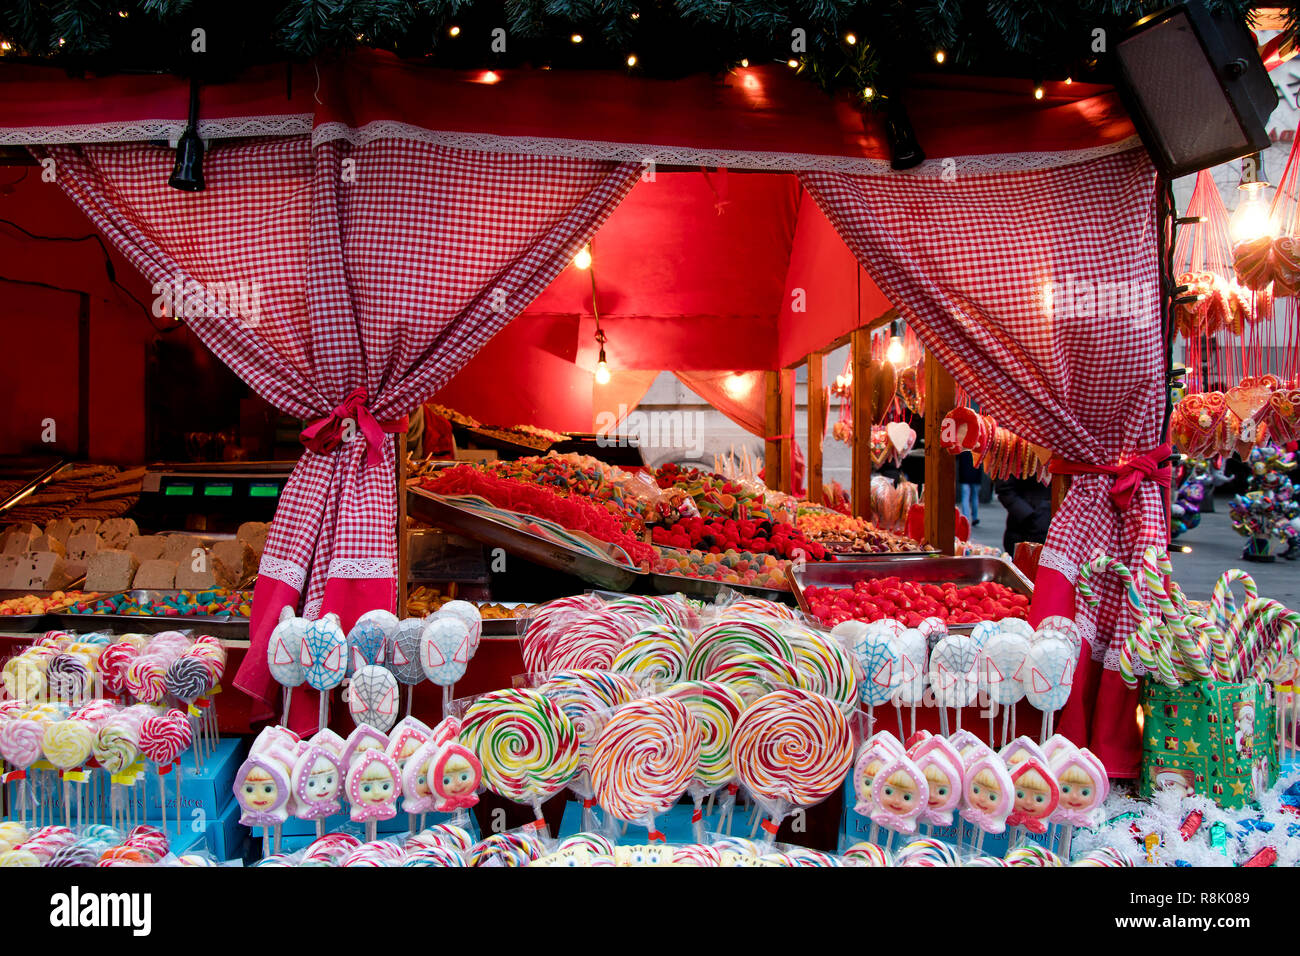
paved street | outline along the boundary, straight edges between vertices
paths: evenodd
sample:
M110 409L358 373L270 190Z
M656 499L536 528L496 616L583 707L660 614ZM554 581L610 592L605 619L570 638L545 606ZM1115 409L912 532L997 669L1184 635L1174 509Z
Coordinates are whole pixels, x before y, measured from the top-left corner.
M1208 599L1217 578L1228 568L1244 568L1255 578L1261 596L1275 598L1290 607L1300 607L1300 561L1291 562L1279 560L1272 564L1254 564L1241 561L1241 551L1246 540L1233 530L1227 515L1227 500L1220 498L1217 503L1219 512L1204 514L1199 526L1179 537L1174 543L1175 549L1182 545L1191 549L1186 552L1172 551L1175 578L1189 596L1196 599ZM980 525L972 530L976 543L1000 546L1007 514L995 498L992 502L980 505ZM1241 594L1239 585L1236 594Z

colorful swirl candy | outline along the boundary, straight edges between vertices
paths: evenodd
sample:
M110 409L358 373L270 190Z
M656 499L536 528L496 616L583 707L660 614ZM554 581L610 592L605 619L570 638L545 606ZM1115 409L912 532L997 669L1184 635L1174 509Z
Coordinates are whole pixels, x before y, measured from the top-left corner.
M70 770L84 765L91 755L96 738L95 730L86 722L68 719L46 723L42 743L42 751L48 761L59 770Z
M22 718L11 718L0 722L0 754L5 762L20 769L26 769L40 758L45 729L45 721Z
M494 834L475 844L468 853L467 860L471 867L492 866L518 867L540 858L545 852L544 846L536 836L517 831Z
M688 606L680 600L672 597L647 595L622 595L605 604L608 609L625 613L649 621L670 625L685 626L689 624L693 616Z
M742 714L733 734L732 757L738 778L758 798L773 804L811 805L829 796L844 780L853 762L853 743L848 721L835 703L824 697L801 689L789 688L775 691L756 700Z
M878 867L892 866L892 860L888 852L882 847L876 844L867 842L858 842L844 852L844 861L846 865L855 866Z
M636 618L608 611L588 613L566 623L554 638L548 660L548 669L578 669L582 668L609 669L616 654L638 630L640 622Z
M0 679L7 694L13 699L33 701L44 698L46 690L46 679L42 660L33 655L24 654L7 660L0 674Z
M801 685L799 675L790 661L761 653L737 654L720 663L707 673L706 680L729 684L748 703L780 687Z
M744 709L744 701L734 689L723 683L712 681L689 681L672 685L663 692L664 696L681 701L700 725L703 735L699 757L692 779L692 785L706 794L731 782L735 776L731 756L731 745L735 725Z
M573 848L585 849L590 853L600 855L613 855L615 848L614 843L608 838L600 834L588 832L580 832L560 841L556 848L557 852Z
M687 707L679 700L663 696L640 699L619 709L604 727L593 751L590 772L597 801L612 815L627 822L646 820L664 812L685 792L698 763L703 737L702 729Z
M77 843L56 850L46 865L50 867L94 867L97 863L103 850L102 844Z
M108 774L120 774L139 757L139 730L131 720L115 717L105 722L98 732L92 751L95 759Z
M336 865L362 842L359 839L349 834L338 832L332 832L317 838L304 850L303 861L324 862L332 866Z
M723 617L728 619L740 616L751 615L774 618L780 620L792 621L797 620L795 613L788 605L760 598L748 598L736 601L724 610Z
M76 841L76 835L67 827L56 825L49 825L39 829L20 847L37 855L43 862L47 862L58 850L73 845Z
M90 670L81 657L67 653L62 653L50 658L46 666L46 680L49 694L59 700L72 701L80 701L85 695L90 679Z
M696 843L672 846L672 861L675 865L701 867L717 867L721 865L721 852L710 845Z
M645 631L641 631L626 643L613 658L610 669L619 673L626 673L637 679L656 685L670 684L680 679L685 663L685 651L676 641L652 636L642 636Z
M187 737L188 722L183 719L178 720L168 715L161 715L148 718L143 722L140 733L139 746L140 753L160 767L172 766L193 737Z
M100 673L105 689L113 695L121 695L125 690L125 673L130 664L139 654L139 650L131 643L119 641L104 648L100 656Z
M166 692L165 676L167 667L157 659L151 656L139 656L128 664L124 677L124 685L127 691L138 700L148 703L159 703L164 699Z
M527 619L520 641L522 655L526 669L531 672L545 671L555 669L550 662L550 649L560 631L576 615L602 607L602 602L597 596L584 594L569 597L550 602L535 609Z
M579 770L580 740L572 720L549 698L538 692L526 689L503 689L484 695L473 702L465 713L460 738L461 742L476 754L482 766L484 781L493 792L512 800L536 805L563 789Z
M687 659L685 677L689 680L707 679L708 673L728 659L738 654L762 653L784 661L793 661L794 653L789 642L775 627L755 619L724 620L701 631Z
M412 839L420 839L433 844L450 847L462 851L467 851L473 846L475 841L468 831L453 824L436 824L415 835Z
M1032 843L1015 847L1006 854L1005 861L1007 866L1018 867L1059 867L1065 865L1058 855L1042 846Z
M804 688L827 697L837 703L842 711L849 715L856 708L858 688L852 659L840 643L827 635L807 628L798 628L794 631L785 631L794 649L794 664L801 678L800 683Z
M952 845L936 839L926 838L911 841L895 855L895 867L956 867L961 865L960 858Z
M408 852L402 864L403 867L464 867L468 865L462 852L450 847L435 846L433 847L422 847Z
M178 700L190 703L204 696L209 688L210 673L209 666L200 658L182 655L171 662L165 673L164 681L167 693Z

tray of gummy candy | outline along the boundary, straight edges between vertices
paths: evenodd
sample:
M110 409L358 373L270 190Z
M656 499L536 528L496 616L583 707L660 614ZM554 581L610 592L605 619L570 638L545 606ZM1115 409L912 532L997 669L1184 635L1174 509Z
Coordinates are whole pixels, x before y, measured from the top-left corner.
M49 616L53 626L71 630L101 629L137 633L154 633L193 626L220 638L247 638L252 596L251 590L234 590L218 588L202 591L133 589L78 603Z

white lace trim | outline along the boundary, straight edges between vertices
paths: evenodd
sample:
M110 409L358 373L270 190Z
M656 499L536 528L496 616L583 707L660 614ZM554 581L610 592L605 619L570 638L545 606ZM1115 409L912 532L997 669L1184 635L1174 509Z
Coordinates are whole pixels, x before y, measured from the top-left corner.
M319 620L323 599L314 599L306 602L303 612L302 617L307 620L312 621Z
M1062 574L1072 585L1077 582L1079 570L1078 563L1072 560L1065 554L1055 549L1046 546L1040 551L1039 562L1039 567L1044 567Z
M374 558L370 559L335 559L331 560L328 571L328 577L333 578L358 579L387 578L395 578L395 565L391 559L383 558Z
M321 123L312 132L313 146L341 139L358 146L380 139L407 139L460 149L517 154L560 156L606 161L664 165L717 166L791 172L815 170L863 175L898 175L885 160L818 154L731 150L543 137L532 137L427 129L398 121L380 120L355 128L339 122ZM955 160L958 173L975 174L1051 168L1071 165L1136 148L1140 141L1134 136L1119 142L1080 150L974 155L927 161L905 173L912 176L952 176L951 162Z
M118 123L23 127L0 127L0 145L29 145L156 141L163 140L175 145L186 126L186 119L140 120ZM312 131L313 114L284 114L278 115L240 117L212 120L199 120L199 134L205 140L296 135L306 135Z
M266 576L283 582L293 587L300 592L304 589L307 571L305 567L284 559L276 558L264 553L259 564L259 576Z

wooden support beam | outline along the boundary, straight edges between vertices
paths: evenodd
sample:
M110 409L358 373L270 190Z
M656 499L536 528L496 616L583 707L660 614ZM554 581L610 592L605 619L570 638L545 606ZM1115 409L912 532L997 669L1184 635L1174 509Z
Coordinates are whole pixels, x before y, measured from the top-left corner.
M1053 475L1051 482L1051 508L1053 515L1059 510L1069 488L1069 476L1063 475Z
M870 491L872 468L870 445L870 433L874 418L874 373L871 367L870 332L863 327L854 331L851 338L853 378L852 401L853 431L852 454L852 509L855 516L870 517L872 513Z
M926 359L925 474L923 497L925 508L925 536L929 547L951 556L955 551L955 513L956 503L955 458L943 449L940 438L943 417L955 404L956 386L952 377L932 353Z
M783 370L778 373L779 391L779 415L780 429L778 433L781 437L779 443L781 467L781 481L779 490L787 494L793 494L793 452L795 425L795 408L797 397L796 376L794 370Z
M765 373L765 422L766 438L771 439L780 434L781 417L781 372L769 371ZM782 481L781 470L781 442L776 440L766 440L765 444L764 457L764 483L769 490L780 490Z
M814 504L823 504L823 449L826 408L824 389L824 352L813 352L808 358L807 386L808 392L807 409L808 421L807 488L808 500Z

